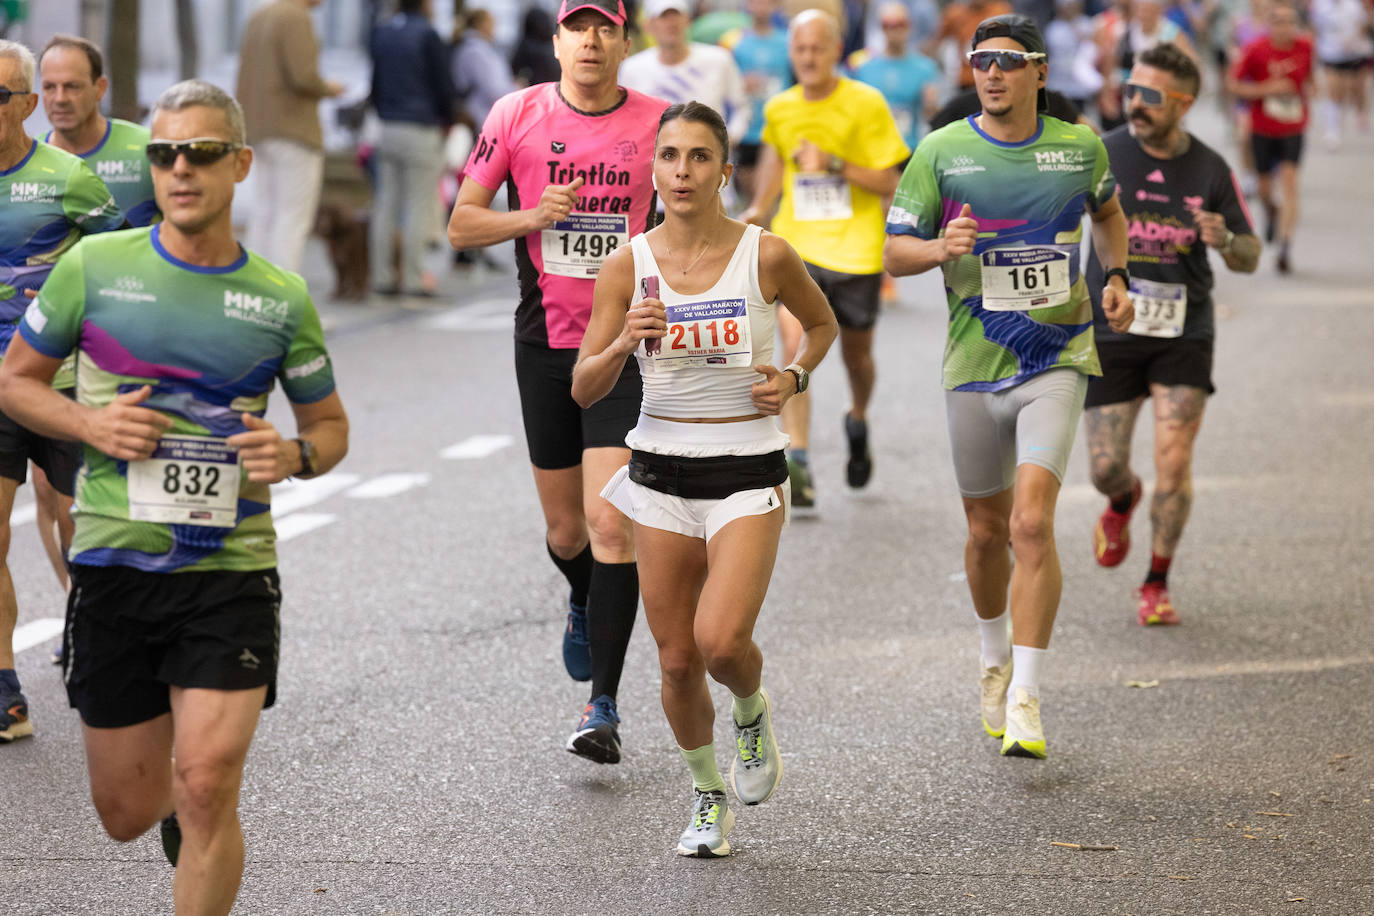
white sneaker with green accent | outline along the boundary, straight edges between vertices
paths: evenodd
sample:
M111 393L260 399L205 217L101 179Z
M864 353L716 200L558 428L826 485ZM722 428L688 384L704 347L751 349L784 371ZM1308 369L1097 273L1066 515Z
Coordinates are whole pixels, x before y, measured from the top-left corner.
M743 726L733 722L736 750L730 771L730 781L737 798L747 805L756 805L769 799L780 782L783 767L777 742L771 721L771 701L766 690L760 689L764 710L754 722Z
M1005 730L1007 694L1012 675L1012 661L1010 657L1002 666L983 667L980 679L982 724L987 734L993 737L1002 737Z
M687 828L682 834L676 851L679 855L692 857L713 858L728 856L731 851L727 838L734 825L734 813L729 807L724 791L714 791L704 792L694 788L694 798L691 819Z
M1003 738L1002 755L1046 759L1046 745L1040 715L1039 698L1031 695L1025 688L1019 687L1014 690L1014 701L1008 708L1006 714L1006 728Z

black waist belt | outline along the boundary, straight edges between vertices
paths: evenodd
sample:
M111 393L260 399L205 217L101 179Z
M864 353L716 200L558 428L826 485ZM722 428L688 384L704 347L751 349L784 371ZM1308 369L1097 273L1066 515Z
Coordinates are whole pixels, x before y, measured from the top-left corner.
M629 477L632 481L659 492L687 499L723 499L737 492L778 486L787 480L788 474L784 452L780 450L762 455L691 458L667 456L633 449L629 466Z

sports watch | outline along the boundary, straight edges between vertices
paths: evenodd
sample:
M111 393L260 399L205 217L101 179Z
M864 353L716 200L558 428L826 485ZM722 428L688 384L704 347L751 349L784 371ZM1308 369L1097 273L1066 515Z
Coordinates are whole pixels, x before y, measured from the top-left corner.
M805 392L809 384L809 372L796 362L784 368L783 372L788 372L793 374L796 380L796 393L799 394Z
M313 443L303 438L296 438L292 440L298 445L302 469L294 476L301 477L310 477L317 474L317 465L318 453Z
M1124 284L1129 288L1130 282L1129 272L1125 268L1119 267L1115 267L1106 271L1104 277L1104 284L1114 276L1118 276L1122 279Z

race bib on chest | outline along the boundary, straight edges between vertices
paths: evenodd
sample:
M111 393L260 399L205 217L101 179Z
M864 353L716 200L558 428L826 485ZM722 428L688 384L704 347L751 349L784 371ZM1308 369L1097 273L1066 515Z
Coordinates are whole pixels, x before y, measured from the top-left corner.
M128 463L129 519L163 523L232 528L236 524L240 474L237 451L221 437L167 435L162 437L151 458Z
M994 311L1020 311L1053 307L1065 304L1070 299L1069 255L1056 249L1037 247L1017 247L987 250L981 256L981 279L983 308Z
M1187 293L1185 284L1156 282L1133 277L1130 281L1130 293L1135 312L1135 318L1128 332L1135 335L1161 338L1177 338L1182 335L1187 306Z
M795 219L799 221L812 221L850 219L853 215L850 185L842 176L824 172L799 172L793 178L793 210Z
M1290 95L1271 95L1264 98L1262 104L1262 110L1267 117L1277 122L1284 123L1297 123L1302 121L1304 112L1302 96Z
M554 275L581 278L596 278L603 262L616 248L628 243L628 217L624 214L597 214L571 213L566 220L555 223L553 227L541 231L541 249L545 273Z
M665 305L668 328L660 349L653 357L655 370L672 370L684 368L713 368L746 367L752 365L752 342L745 298L734 298Z

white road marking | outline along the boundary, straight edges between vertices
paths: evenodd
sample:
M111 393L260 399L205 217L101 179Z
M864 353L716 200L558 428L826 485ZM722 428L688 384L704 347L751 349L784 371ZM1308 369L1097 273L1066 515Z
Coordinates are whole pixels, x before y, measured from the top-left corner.
M484 331L509 330L514 324L514 303L508 299L483 300L444 312L433 317L426 322L427 327L439 330L458 331Z
M15 505L12 510L10 521L11 528L17 527L25 524L32 523L36 520L36 503L27 503L22 505Z
M1354 408L1374 408L1374 391L1351 391L1323 395L1319 397L1319 401L1326 406Z
M333 472L322 477L305 480L289 480L272 486L272 512L275 519L279 519L291 512L311 506L339 492L355 485L362 479L359 474Z
M440 456L445 459L478 459L486 457L511 445L514 437L507 435L475 435L441 450Z
M13 651L17 653L41 644L62 633L64 626L64 620L59 618L40 618L15 628L13 635Z
M399 472L381 475L371 479L348 491L345 495L350 498L365 499L385 498L397 495L414 488L427 485L431 479L428 473L411 473Z
M336 515L325 513L297 513L276 521L274 525L277 535L277 542L284 542L329 524L336 520Z

